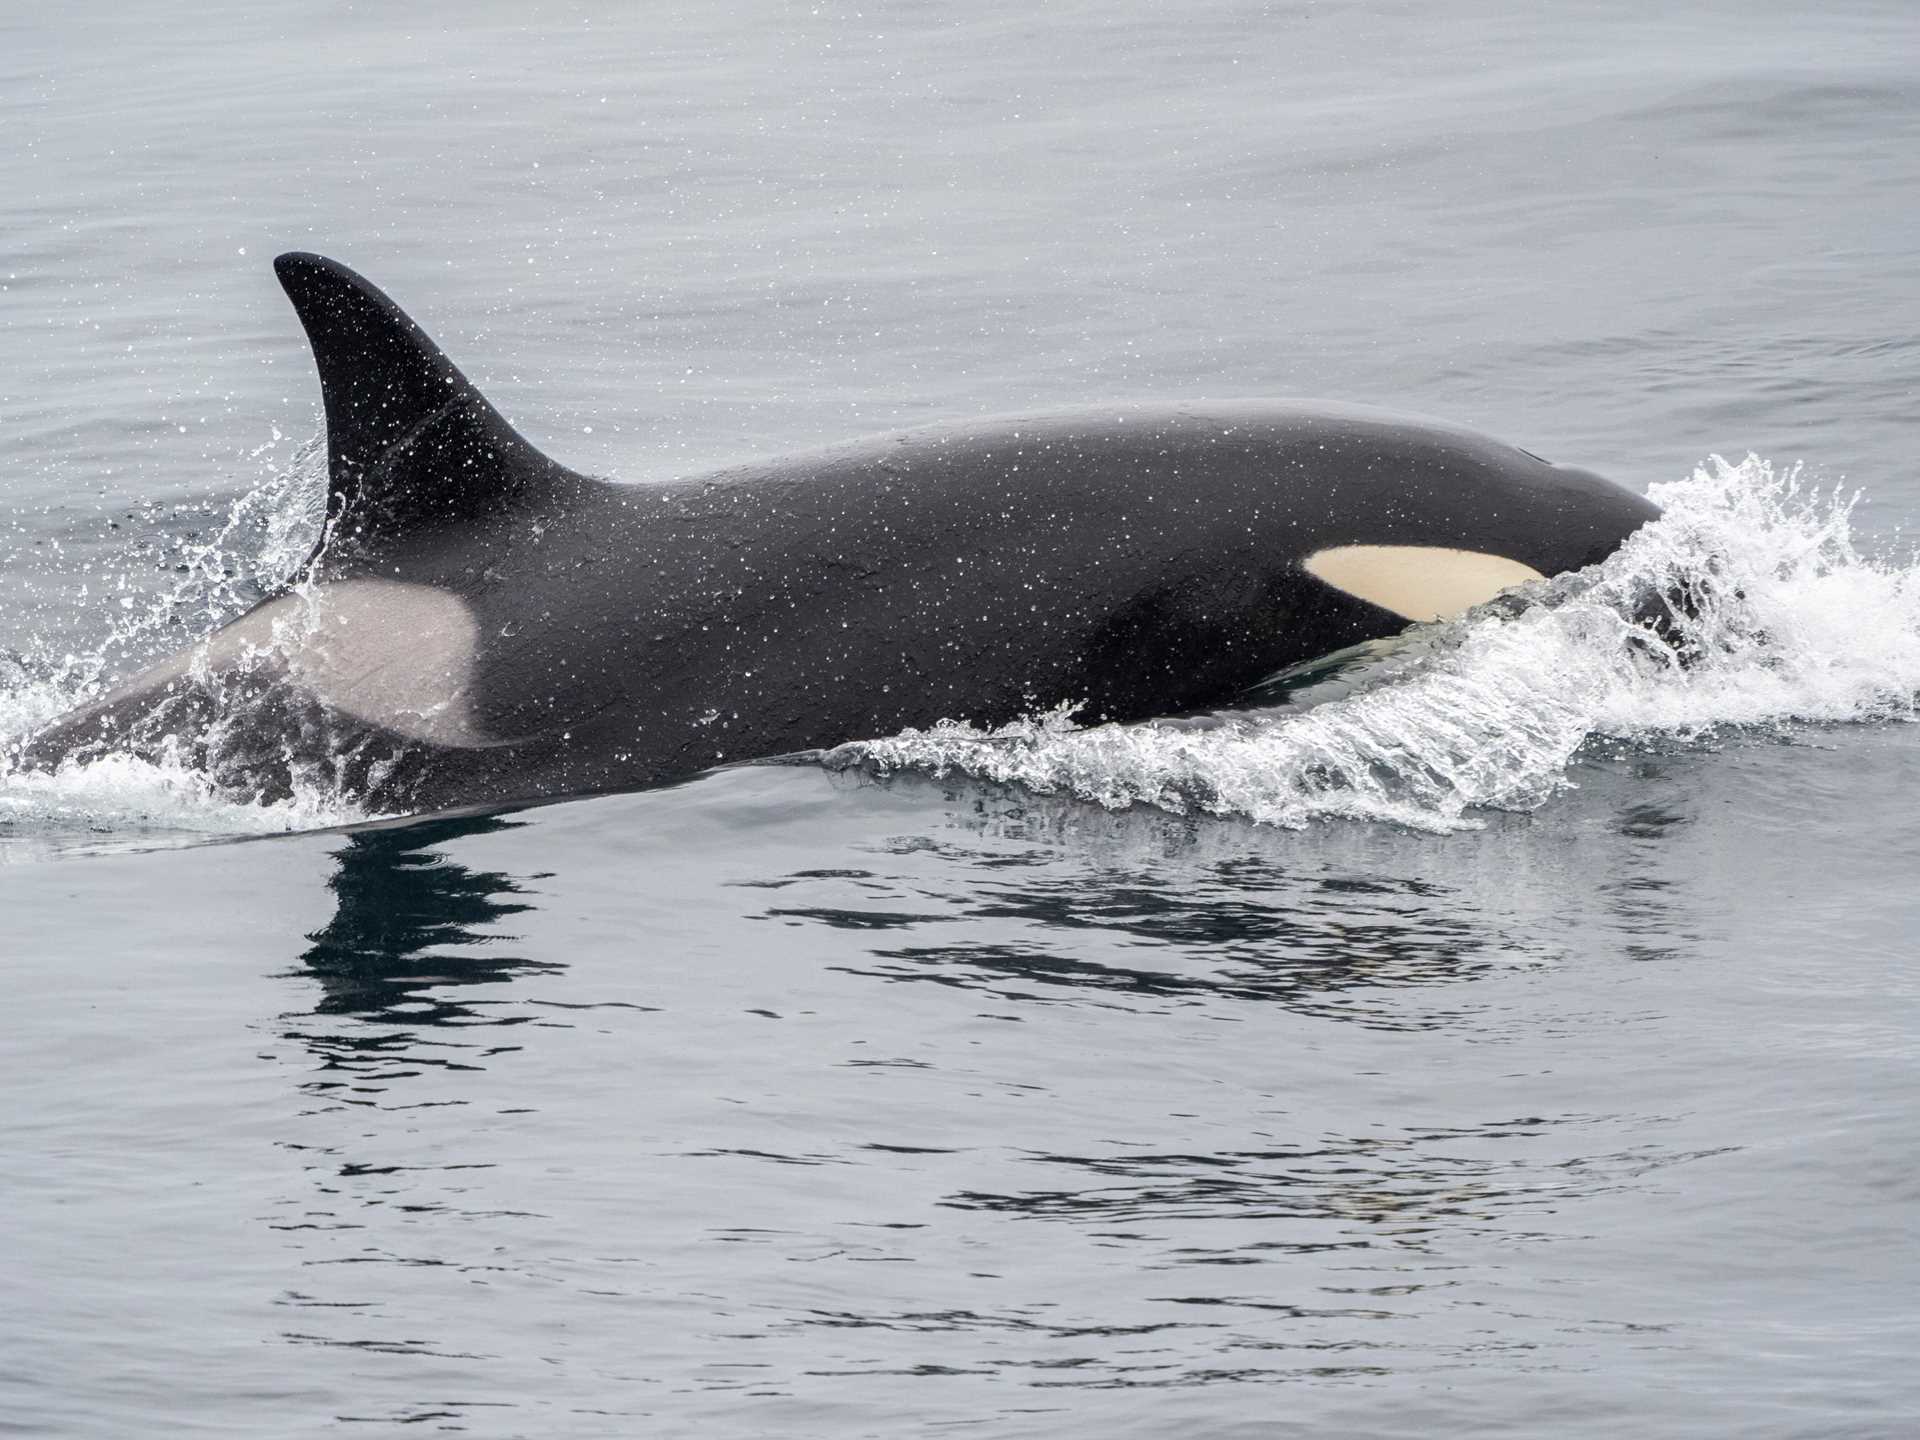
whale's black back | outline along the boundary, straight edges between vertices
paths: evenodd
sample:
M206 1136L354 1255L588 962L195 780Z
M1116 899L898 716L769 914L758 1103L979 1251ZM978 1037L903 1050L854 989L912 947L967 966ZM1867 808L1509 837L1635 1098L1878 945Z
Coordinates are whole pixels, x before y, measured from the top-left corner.
M1339 547L1451 548L1497 556L1548 575L1598 561L1655 511L1628 491L1465 430L1348 407L1270 401L1120 408L949 425L663 485L618 485L578 475L528 445L396 304L343 265L298 253L275 263L315 350L329 432L328 526L298 585L359 625L328 637L325 656L252 691L260 723L214 726L228 747L261 725L374 759L349 773L382 808L436 808L650 784L723 762L823 746L957 717L988 725L1072 703L1086 720L1130 720L1220 704L1280 668L1403 628L1405 617L1315 578L1308 559ZM205 728L217 696L182 717L180 664L159 667L44 735L35 750L54 757L84 743L123 743L159 712Z

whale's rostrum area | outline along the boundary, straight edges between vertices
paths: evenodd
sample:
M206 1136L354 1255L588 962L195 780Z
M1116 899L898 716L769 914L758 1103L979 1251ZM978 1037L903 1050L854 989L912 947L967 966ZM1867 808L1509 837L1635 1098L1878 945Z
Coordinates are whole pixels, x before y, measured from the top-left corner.
M838 748L827 764L883 777L897 771L966 776L1120 808L1141 804L1291 827L1335 819L1385 821L1436 833L1477 826L1476 811L1534 809L1574 783L1581 758L1637 749L1790 737L1810 725L1913 721L1920 712L1920 559L1864 555L1855 545L1851 498L1751 456L1737 464L1715 457L1685 479L1653 487L1664 513L1598 566L1512 591L1455 619L1416 626L1392 642L1359 648L1337 667L1313 667L1291 695L1263 692L1263 704L1211 715L1204 724L1081 725L1061 712L990 730L955 722ZM1682 593L1694 603L1669 615L1665 641L1652 641L1643 623L1649 600Z

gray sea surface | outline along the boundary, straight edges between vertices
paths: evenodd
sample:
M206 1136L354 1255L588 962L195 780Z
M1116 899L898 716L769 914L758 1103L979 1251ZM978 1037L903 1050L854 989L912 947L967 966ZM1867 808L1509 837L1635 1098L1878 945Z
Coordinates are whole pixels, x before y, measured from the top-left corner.
M1920 12L1911 3L1187 4L232 5L12 6L0 14L0 741L81 684L211 627L269 587L316 505L319 389L270 258L313 248L357 266L409 308L524 433L569 465L641 483L926 421L1124 400L1309 395L1447 417L1612 476L1669 504L1664 555L1744 576L1715 661L1657 684L1591 646L1576 601L1423 636L1438 659L1232 733L1026 731L892 739L844 764L733 768L668 788L507 813L369 822L342 796L249 807L131 765L0 785L0 1433L34 1436L468 1434L491 1437L1902 1437L1920 1430L1920 575L1911 534L1920 516ZM1339 804L1299 782L1335 752L1371 757Z

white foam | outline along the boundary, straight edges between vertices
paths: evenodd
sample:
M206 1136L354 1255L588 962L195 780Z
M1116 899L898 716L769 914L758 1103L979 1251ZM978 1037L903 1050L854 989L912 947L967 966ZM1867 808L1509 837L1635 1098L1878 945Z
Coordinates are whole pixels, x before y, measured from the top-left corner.
M296 786L293 796L268 803L248 803L216 788L208 777L175 760L149 761L125 755L108 755L80 764L69 764L52 771L0 774L0 863L39 858L44 854L195 841L216 837L314 830L370 817L321 786Z
M1437 832L1473 825L1475 808L1532 809L1568 785L1567 763L1589 739L1691 741L1732 728L1770 729L1793 723L1914 719L1920 690L1920 565L1863 558L1852 540L1850 499L1803 486L1798 469L1780 472L1755 456L1736 466L1716 457L1686 480L1653 489L1664 514L1599 567L1534 586L1455 621L1417 627L1344 696L1303 710L1289 705L1227 717L1206 730L1152 724L1079 728L1064 710L988 731L953 721L833 751L829 763L971 776L1119 807L1147 804L1297 827L1323 817L1377 818ZM1636 623L1650 597L1678 590L1694 596L1693 613L1674 618L1672 634L1687 663Z

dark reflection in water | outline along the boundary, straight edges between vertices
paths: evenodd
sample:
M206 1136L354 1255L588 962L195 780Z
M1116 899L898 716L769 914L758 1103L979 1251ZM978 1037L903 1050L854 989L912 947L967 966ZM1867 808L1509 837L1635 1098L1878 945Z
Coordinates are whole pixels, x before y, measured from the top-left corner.
M495 1048L461 1043L440 1032L452 1027L524 1024L528 1016L462 997L462 990L562 968L558 963L492 950L505 936L495 932L500 921L533 908L522 879L500 872L473 869L448 858L441 850L449 841L517 828L526 822L493 815L443 819L352 833L335 857L339 866L328 884L337 901L333 919L311 936L296 974L318 980L322 991L312 1013L356 1023L326 1029L298 1026L287 1034L323 1058L329 1071L350 1071L349 1077L311 1080L306 1089L372 1091L421 1067L468 1068Z
M1697 894L1714 861L1695 841L1695 812L1669 762L1646 757L1624 778L1617 758L1583 762L1579 782L1599 796L1619 795L1598 835L1551 828L1538 835L1532 818L1486 811L1479 831L1436 837L1330 821L1301 834L1138 808L1118 813L1000 786L893 774L879 788L938 796L960 837L915 834L868 847L871 869L812 867L739 884L779 893L762 919L845 932L859 960L836 968L888 981L932 983L1028 1002L1182 1005L1254 1002L1380 1031L1458 1027L1484 1008L1476 983L1492 975L1561 964L1600 945L1640 960L1670 957L1676 943L1702 944L1715 929Z
M958 870L953 886L895 874L801 872L760 886L821 891L824 903L771 906L766 918L891 936L896 943L868 947L871 965L836 967L893 981L925 981L1029 1000L1117 997L1268 1002L1305 1014L1344 1018L1376 1029L1439 1024L1445 1017L1399 1012L1381 1003L1386 991L1473 979L1493 968L1548 961L1555 948L1498 924L1455 886L1414 878L1293 872L1272 858L1242 856L1153 870L1058 861L1008 868L1006 855L973 854L960 846L913 845L920 866L934 858ZM898 944L910 934L926 943Z
M1618 873L1600 881L1598 888L1622 936L1622 951L1638 961L1671 960L1705 940L1705 933L1692 923L1691 906L1680 903L1684 881L1675 873L1674 852L1688 842L1688 832L1694 824L1697 798L1675 780L1676 773L1685 771L1687 756L1674 762L1648 757L1631 766L1635 791L1649 797L1622 804L1613 825L1631 860Z
M889 1215L912 1238L883 1259L998 1252L1026 1257L1048 1284L945 1286L937 1306L866 1296L770 1324L831 1333L835 1363L809 1373L841 1379L967 1373L1054 1391L1171 1390L1445 1371L1518 1355L1542 1371L1622 1334L1661 1344L1665 1317L1633 1293L1596 1294L1573 1268L1532 1293L1503 1277L1584 1243L1599 1202L1630 1206L1698 1184L1740 1147L1700 1142L1685 1114L1644 1093L1624 1106L1614 1081L1562 1080L1562 1037L1613 1027L1628 1048L1651 1019L1604 1003L1590 987L1620 954L1644 959L1662 932L1686 934L1700 873L1692 815L1681 800L1607 788L1603 775L1588 788L1590 827L1551 829L1497 814L1478 832L1441 837L1329 824L1299 835L1138 811L1112 815L1043 798L947 791L949 829L866 844L862 869L826 857L742 883L768 896L763 921L810 931L837 953L833 969L911 989L905 1007L950 1016L968 1007L954 992L995 999L976 1019L1021 1019L1017 1040L972 1031L972 1056L889 1043L936 1066L889 1082L907 1089L937 1066L1029 1086L1040 1104L1010 1101L995 1124L889 1130L927 1145L898 1167L922 1206ZM1079 1265L1100 1275L1097 1304L1051 1282Z
M1323 1135L1293 1146L1195 1153L1042 1154L1023 1158L1061 1171L1065 1184L1013 1192L959 1191L941 1202L947 1206L1083 1224L1183 1224L1198 1238L1207 1222L1231 1222L1233 1240L1216 1246L1173 1246L1153 1261L1154 1269L1194 1264L1250 1264L1275 1253L1391 1247L1425 1252L1478 1232L1514 1242L1533 1238L1524 1214L1550 1215L1570 1199L1638 1188L1654 1173L1728 1152L1735 1147L1679 1149L1646 1138L1675 1122L1660 1115L1562 1114L1353 1136ZM1578 1136L1609 1136L1611 1142L1595 1154Z
M478 1019L475 1010L443 992L449 988L499 982L522 972L561 969L556 963L500 954L446 954L445 946L486 945L499 938L487 932L501 919L533 908L520 881L500 872L474 870L446 858L437 848L454 839L517 828L524 823L496 815L440 820L352 834L337 855L338 869L328 885L338 898L335 914L326 926L308 936L311 946L300 959L325 990L316 1012L382 1019L403 1007L408 1023L449 1024Z
M497 1163L466 1127L442 1130L421 1121L425 1110L476 1105L475 1084L491 1058L520 1048L498 1042L498 1027L529 1023L526 1004L475 995L475 989L565 967L493 948L513 939L498 927L534 907L524 879L459 863L445 852L450 842L520 828L528 822L495 815L433 820L354 832L334 855L335 914L309 941L291 978L318 981L318 1002L287 1020L283 1033L306 1063L297 1083L299 1107L276 1143L297 1159L304 1178L263 1219L297 1255L300 1278L273 1299L293 1317L278 1332L286 1344L411 1360L473 1360L478 1355L449 1339L451 1300L438 1286L502 1268L464 1254L476 1246L459 1233L537 1217L496 1204L482 1176ZM453 1420L465 1412L462 1401L403 1404L381 1418L394 1423ZM382 1313L400 1296L434 1318L390 1324ZM335 1415L338 1424L367 1419L356 1405Z

